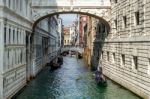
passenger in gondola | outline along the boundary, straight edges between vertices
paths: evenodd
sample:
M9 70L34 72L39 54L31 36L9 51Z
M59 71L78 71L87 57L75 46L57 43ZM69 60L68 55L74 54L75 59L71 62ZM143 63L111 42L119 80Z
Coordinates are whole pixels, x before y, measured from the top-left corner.
M105 77L102 72L102 70L97 70L94 75L94 78L97 84L106 84L107 82Z
M51 70L55 70L59 68L61 66L57 63L57 59L56 58L52 60L51 63Z
M63 64L63 58L61 54L58 58L57 63L61 65Z
M59 65L61 61L60 56L58 56L57 61L57 62Z

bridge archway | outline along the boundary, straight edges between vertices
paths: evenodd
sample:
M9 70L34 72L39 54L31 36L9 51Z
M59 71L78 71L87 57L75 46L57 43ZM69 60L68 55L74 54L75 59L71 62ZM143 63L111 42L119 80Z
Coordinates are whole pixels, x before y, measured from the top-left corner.
M77 14L86 15L94 18L97 19L106 26L107 30L107 34L111 33L110 32L111 28L111 20L110 22L111 16L111 7L109 4L108 6L106 1L110 2L110 0L105 0L106 4L100 5L96 3L95 2L96 1L100 1L98 0L91 1L95 3L94 4L94 7L89 1L86 1L90 4L79 4L80 1L79 0L75 0L76 2L75 4L71 3L68 3L69 0L43 0L44 1L38 0L32 0L34 1L32 5L33 25L32 24L33 33L38 23L44 19L45 19L52 16L62 14ZM105 37L103 40L98 43L98 46L101 45L101 49L102 48ZM63 1L68 4L64 5L66 4L61 4L60 5L61 1ZM96 43L95 46L96 47L97 47ZM81 1L86 2L82 0L81 0ZM96 60L95 57L94 59ZM107 36L109 35L105 35ZM98 40L100 40L99 38ZM95 54L97 54L96 52ZM57 2L54 2L55 1Z
M65 52L66 51L73 51L77 52L81 54L83 54L84 50L83 48L79 47L64 47L61 49L61 53Z
M99 19L103 21L109 26L110 17L111 5L110 0L41 0L43 1L39 0L32 0L32 10L33 20L34 22L33 27L41 20L47 17L58 14L71 13L82 14L91 16Z
M97 15L96 13L92 13L85 11L75 11L69 10L71 11L55 11L47 12L43 12L43 14L38 15L34 18L32 28L33 30L37 24L42 20L55 15L64 14L80 14L90 16L94 18L98 19L103 23L105 24L109 32L111 28L111 26L110 19L108 14L110 14L110 13L108 10L106 11L107 10L100 12L105 15L98 15L100 14Z

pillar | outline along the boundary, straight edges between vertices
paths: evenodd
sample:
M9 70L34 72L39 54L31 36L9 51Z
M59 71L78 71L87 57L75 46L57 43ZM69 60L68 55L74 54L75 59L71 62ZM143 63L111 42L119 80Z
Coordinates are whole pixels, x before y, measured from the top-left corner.
M27 75L26 73L27 77L28 82L29 81L32 75L31 72L31 65L32 67L31 63L32 59L31 61L31 44L29 43L31 43L30 39L31 41L30 37L31 39L31 34L25 34L27 35L28 43L27 47L26 48L28 52L26 54L26 50L24 50L25 56L24 55L24 60L27 66ZM26 59L27 57L27 61Z
M5 4L4 3L3 1L5 0L0 0L0 6Z
M16 49L16 65L18 65L18 49Z
M14 43L15 44L17 44L17 28L15 28L15 35L14 33L15 37L14 40L15 38Z
M9 27L10 26L6 25L6 44L9 44Z
M19 46L20 42L20 29L18 29L18 36L17 40L18 38L18 43L17 43Z
M3 65L4 58L3 60L4 56L4 21L0 20L0 61L1 59L0 66L0 99L3 99L3 74L2 76L3 68L4 63ZM0 1L1 3L2 1L3 0Z
M15 49L15 62L16 66L18 63L17 62L18 58L17 53L17 49Z
M15 59L15 49L13 47L12 52L12 63L11 67L12 69L15 65L16 64Z
M13 44L13 27L11 25L10 30L10 39L9 37L10 41L10 44Z
M23 34L23 44L25 45L26 44L25 39L26 41L26 34L24 29Z
M20 34L19 38L20 42L19 42L22 46L22 30L20 30L19 34Z
M5 48L4 57L4 72L6 69L8 61L7 63L7 58L8 54L7 56L8 53L6 49Z
M9 64L9 69L13 68L12 67L12 61L13 61L12 57L13 57L12 53L12 49L10 49L9 60L10 66Z
M8 8L8 4L9 0L4 1L7 3L5 4Z

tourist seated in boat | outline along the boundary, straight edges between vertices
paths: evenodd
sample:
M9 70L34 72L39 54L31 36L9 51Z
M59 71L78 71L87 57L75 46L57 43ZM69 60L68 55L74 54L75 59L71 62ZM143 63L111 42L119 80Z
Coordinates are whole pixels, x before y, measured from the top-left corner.
M60 64L57 63L57 59L55 59L51 61L51 70L54 70L60 67Z
M82 54L78 52L78 59L82 59Z
M102 72L103 71L96 71L94 75L94 78L97 84L101 84L106 83L106 79Z
M63 64L63 59L62 55L60 55L57 60L57 63L61 65Z

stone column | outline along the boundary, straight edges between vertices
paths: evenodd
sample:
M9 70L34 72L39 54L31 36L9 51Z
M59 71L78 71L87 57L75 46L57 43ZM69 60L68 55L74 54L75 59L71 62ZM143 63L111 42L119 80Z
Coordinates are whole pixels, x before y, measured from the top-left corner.
M0 61L1 59L0 65L1 63L0 68L0 74L3 70L3 60L4 56L3 58L4 52L4 22L0 20Z
M17 8L16 9L17 3L16 5L16 0L12 0L14 1L14 4L13 5L15 12Z
M26 64L26 49L24 49L23 52L23 64Z
M28 37L28 42L29 40L28 44L29 42L29 50L30 48L29 53L31 53L31 38L30 40L31 36L31 33Z
M17 49L15 49L15 64L18 65L18 58L17 53Z
M7 53L8 54L6 49L5 48L4 57L4 62L3 69L5 72L7 65L8 61L7 63L7 55L8 57Z
M29 82L31 75L32 77L31 70L31 60L32 62L31 57L32 53L31 52L31 44L29 43L31 43L30 39L31 41L30 37L31 39L31 34L25 34L28 35L28 44L26 48L27 50L27 54L25 49L25 54L24 59L27 66L27 79ZM26 59L27 57L27 61Z
M9 27L10 26L6 25L6 44L9 44Z
M0 0L0 6L3 5L4 5L4 4L3 0Z
M11 37L12 39L11 40L12 44L15 44L15 32L14 27L10 28L12 29L11 32Z
M11 39L11 44L14 44L13 37L14 33L13 35L13 27L11 25L11 37L10 35Z
M19 48L17 52L18 60L18 65L20 65L20 50Z
M26 41L26 34L24 29L23 34L23 44L25 45L26 44L25 39Z
M11 49L10 52L10 67L12 70L13 64L13 49Z
M23 45L24 36L23 33L24 35L24 30L21 30L21 44Z
M12 69L15 65L15 60L14 49L12 49Z
M17 28L13 29L15 30L14 37L15 41L14 39L14 44L17 44Z
M29 0L25 0L24 3L25 7L24 10L25 8L24 13L25 17L27 17L27 1Z
M29 4L30 6L30 1L27 1L27 16L29 19L30 15L31 10Z
M4 51L4 22L0 20L0 61L1 59L0 66L0 99L3 99L3 74L2 76L3 68L4 63L3 65ZM1 3L0 4L2 3L2 0L0 0Z
M18 8L18 12L20 12L20 4L21 0L18 0L17 5L18 5L17 10Z
M9 0L4 1L7 3L5 4L8 8L8 2Z
M16 49L16 65L18 65L18 49Z
M16 44L20 45L20 29L18 29L18 43Z
M10 50L8 48L8 54L7 63L8 61L7 69L9 69L10 65Z
M20 39L21 37L20 41L21 39L21 43L23 46L23 37L24 39L23 34L23 30L21 30Z
M16 50L15 52L16 49L14 47L13 52L13 66L16 66L16 57L15 59L16 55Z

